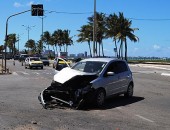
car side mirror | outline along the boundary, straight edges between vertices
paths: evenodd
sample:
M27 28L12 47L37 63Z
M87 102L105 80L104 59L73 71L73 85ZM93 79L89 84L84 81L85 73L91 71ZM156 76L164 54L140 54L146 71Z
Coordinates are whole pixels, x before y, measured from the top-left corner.
M107 72L107 76L114 76L116 74L113 72Z

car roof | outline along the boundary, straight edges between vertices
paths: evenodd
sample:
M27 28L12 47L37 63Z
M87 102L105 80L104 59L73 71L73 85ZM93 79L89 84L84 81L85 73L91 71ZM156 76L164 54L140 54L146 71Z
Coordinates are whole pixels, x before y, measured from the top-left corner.
M79 62L84 61L98 61L105 62L109 62L114 60L115 61L120 61L120 59L114 58L86 58L88 59L84 59ZM122 60L121 59L121 61L122 61Z

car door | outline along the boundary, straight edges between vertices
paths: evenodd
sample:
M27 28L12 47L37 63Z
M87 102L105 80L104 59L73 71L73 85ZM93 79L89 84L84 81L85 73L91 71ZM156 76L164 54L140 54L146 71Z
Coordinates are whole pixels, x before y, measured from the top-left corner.
M106 87L106 92L108 97L109 96L115 94L119 92L119 85L120 83L119 78L119 74L117 72L117 66L116 61L115 61L111 63L106 70L104 74L103 81L102 81L105 87ZM107 75L108 72L113 72L113 75Z
M117 68L118 66L117 71L118 77L119 79L118 92L124 92L127 88L129 84L130 72L129 74L128 68L125 62L123 61L117 61Z

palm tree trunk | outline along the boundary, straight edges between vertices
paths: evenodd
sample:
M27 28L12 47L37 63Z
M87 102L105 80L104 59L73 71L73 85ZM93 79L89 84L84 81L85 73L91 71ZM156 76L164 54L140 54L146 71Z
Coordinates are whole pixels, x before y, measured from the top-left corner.
M52 46L54 51L55 54L55 50L54 46Z
M123 40L122 42L121 51L121 56L123 60Z
M104 51L103 46L103 42L101 43L102 49L102 54L104 58Z
M99 42L99 54L98 54L100 58L100 50L101 42Z
M58 52L57 45L55 45L56 49L56 53L58 56Z
M68 45L66 45L66 52L67 54Z
M119 58L121 58L121 49L122 43L121 41L119 48Z
M61 45L59 45L60 51L61 53Z
M97 48L97 41L95 42L96 46L95 51L97 57L97 51L98 53Z
M92 57L91 49L90 45L90 41L88 41L89 49L90 53L90 57Z
M118 55L117 44L116 39L114 39L115 43L116 51L117 59L119 56Z
M125 59L127 62L127 42L125 37Z

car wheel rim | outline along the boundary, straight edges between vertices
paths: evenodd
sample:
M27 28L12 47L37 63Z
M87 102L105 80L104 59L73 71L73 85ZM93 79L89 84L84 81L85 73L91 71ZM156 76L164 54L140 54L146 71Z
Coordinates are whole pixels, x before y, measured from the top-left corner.
M98 96L97 101L98 105L102 105L104 102L104 93L102 92L98 94Z

